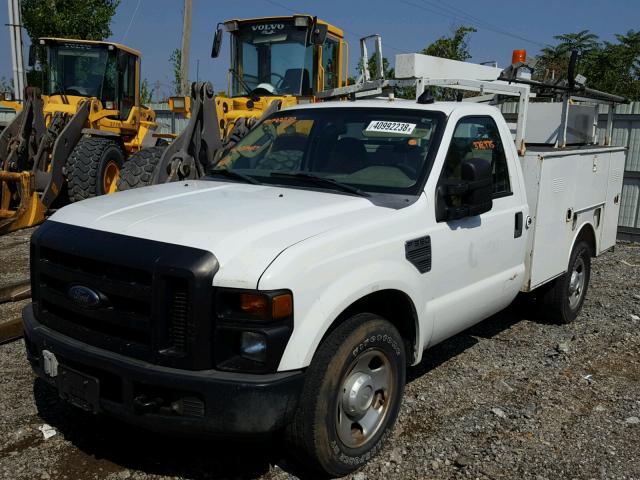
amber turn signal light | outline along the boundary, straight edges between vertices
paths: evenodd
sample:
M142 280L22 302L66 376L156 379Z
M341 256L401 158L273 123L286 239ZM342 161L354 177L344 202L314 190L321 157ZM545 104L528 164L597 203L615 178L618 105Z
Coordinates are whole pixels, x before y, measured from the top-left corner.
M272 298L272 319L278 319L285 318L291 316L293 313L293 303L292 296L289 292L285 294L277 295Z

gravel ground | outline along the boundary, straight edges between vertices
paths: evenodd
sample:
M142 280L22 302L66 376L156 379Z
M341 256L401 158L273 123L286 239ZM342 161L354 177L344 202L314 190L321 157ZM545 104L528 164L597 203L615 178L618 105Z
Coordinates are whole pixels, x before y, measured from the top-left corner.
M399 478L640 479L640 245L619 243L615 251L594 261L591 286L582 314L573 325L559 326L546 323L523 301L429 351L421 365L410 370L403 406L391 441L379 456L351 478ZM259 478L266 479L309 478L285 460L286 451L279 441L249 444L176 439L150 434L109 419L87 415L60 402L54 392L33 377L24 355L21 341L0 345L0 477L15 479L72 479ZM0 238L0 272L3 284L26 274L28 231ZM17 305L0 306L1 319L17 311ZM57 434L45 440L40 428L47 423Z
M29 264L28 260L29 250L29 239L34 229L32 228L0 236L0 287L28 278L29 272ZM22 307L27 304L29 300L22 300L24 301L0 304L0 323L19 317Z

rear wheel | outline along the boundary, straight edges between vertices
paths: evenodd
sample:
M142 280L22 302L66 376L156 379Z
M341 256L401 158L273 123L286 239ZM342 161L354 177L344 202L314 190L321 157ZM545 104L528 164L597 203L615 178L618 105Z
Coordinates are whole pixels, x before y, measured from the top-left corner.
M165 150L168 145L160 145L143 149L131 156L124 166L121 173L117 186L117 190L127 190L150 185L154 174Z
M573 322L581 310L587 291L590 278L591 262L591 247L585 241L578 241L572 251L567 272L547 286L543 288L539 298L545 313L558 323L569 323Z
M330 334L319 347L307 372L304 389L294 420L287 428L286 435L299 459L306 465L313 465L316 469L335 476L343 476L362 466L381 449L396 420L401 401L405 380L405 353L403 340L395 327L383 318L366 313L351 317Z
M116 189L117 184L125 158L125 154L117 141L108 138L94 137L83 137L74 148L67 162L66 168L67 172L69 199L74 202L104 194L113 193Z

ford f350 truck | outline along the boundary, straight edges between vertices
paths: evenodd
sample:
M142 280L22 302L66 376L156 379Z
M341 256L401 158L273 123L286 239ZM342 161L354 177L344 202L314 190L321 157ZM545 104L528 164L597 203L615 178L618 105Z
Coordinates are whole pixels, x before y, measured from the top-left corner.
M34 233L31 248L32 303L23 312L27 355L36 373L73 404L91 412L102 412L156 431L221 435L263 434L282 430L297 454L328 474L344 475L358 468L379 450L395 422L401 402L407 366L418 364L429 347L507 307L520 292L534 292L550 316L564 323L576 319L587 293L591 259L614 246L625 149L591 144L568 148L530 146L519 154L510 126L497 108L480 103L432 101L421 96L420 101L381 99L302 105L274 113L223 156L206 178L131 190L77 203L59 210Z

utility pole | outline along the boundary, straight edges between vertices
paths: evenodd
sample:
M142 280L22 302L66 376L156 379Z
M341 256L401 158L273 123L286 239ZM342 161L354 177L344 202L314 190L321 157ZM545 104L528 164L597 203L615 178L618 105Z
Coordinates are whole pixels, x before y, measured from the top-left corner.
M25 78L23 62L23 50L21 24L21 13L20 0L8 0L8 13L11 51L12 59L13 75L14 95L17 101L23 101L25 82Z
M189 52L191 32L192 2L192 0L185 0L184 3L183 30L182 34L181 57L180 74L181 72L181 94L185 96L189 95L189 82L188 78L189 56Z

